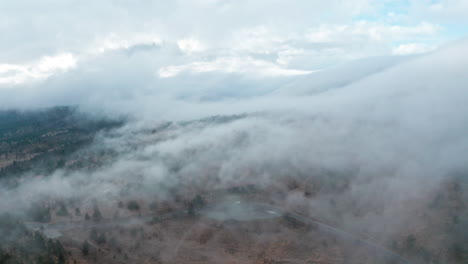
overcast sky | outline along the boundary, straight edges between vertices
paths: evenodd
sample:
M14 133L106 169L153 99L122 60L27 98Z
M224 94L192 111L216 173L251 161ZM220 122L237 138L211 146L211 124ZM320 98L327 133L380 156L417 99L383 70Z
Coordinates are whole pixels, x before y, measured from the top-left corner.
M118 0L87 1L67 0L17 0L0 2L0 103L3 108L25 108L69 104L88 105L124 99L126 107L135 107L142 97L155 96L159 98L208 100L237 97L245 98L269 93L295 77L312 75L358 59L374 57L399 57L430 52L461 38L468 32L468 0L378 0L333 0L329 1L313 0L210 0L140 1ZM379 69L394 64L387 59L372 66ZM362 73L350 75L355 77L374 71L369 68Z

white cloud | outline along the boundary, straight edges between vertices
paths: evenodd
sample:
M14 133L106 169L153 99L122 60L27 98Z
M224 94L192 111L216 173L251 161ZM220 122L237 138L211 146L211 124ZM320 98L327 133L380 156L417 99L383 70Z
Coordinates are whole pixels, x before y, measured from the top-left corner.
M291 36L281 34L273 29L268 28L265 26L259 26L255 27L250 27L237 31L235 31L232 37L229 41L229 45L233 50L238 51L244 52L264 54L268 54L275 53L279 49L281 49L284 44L291 40Z
M408 44L402 44L398 46L393 49L393 54L398 55L404 55L419 54L431 51L435 49L436 48L430 45L418 43L410 43Z
M224 58L219 58L213 61L199 61L177 66L170 66L164 67L159 70L159 77L165 78L174 77L183 72L204 73L212 72L235 73L243 74L244 73L248 73L260 76L283 76L302 75L311 73L311 71L298 70L282 68L275 64L267 61L257 60L250 57L226 57Z
M204 45L198 40L194 38L186 38L178 41L177 40L177 45L181 51L186 52L184 53L190 54L198 52L204 51L205 49Z
M359 21L352 24L338 25L322 25L316 28L310 29L307 38L310 42L319 43L338 43L352 45L364 42L387 42L399 40L407 38L415 38L415 37L432 35L436 33L440 30L440 26L426 22L422 22L414 26L389 25L377 22Z
M279 51L278 54L276 61L279 65L288 65L294 58L299 56L305 53L306 52L302 49L292 48L286 48L285 46L285 48Z
M77 60L73 54L69 53L65 53L52 56L45 56L37 61L25 64L0 64L0 84L20 84L29 81L41 80L46 78L54 74L66 71L76 66Z
M139 32L141 33L120 34L112 33L102 38L97 38L89 49L89 53L101 53L123 49L128 49L135 46L142 45L160 45L162 42L162 40L158 34L153 33L149 33Z

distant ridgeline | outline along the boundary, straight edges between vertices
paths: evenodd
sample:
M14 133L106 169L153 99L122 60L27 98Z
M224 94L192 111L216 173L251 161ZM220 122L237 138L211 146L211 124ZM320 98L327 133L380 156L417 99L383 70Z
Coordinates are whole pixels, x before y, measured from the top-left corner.
M77 112L76 108L70 107L56 107L45 110L31 111L0 111L0 179L4 179L9 176L23 173L33 168L40 168L46 171L51 171L65 166L67 156L83 146L91 142L95 134L100 131L117 127L123 124L123 121L91 118Z

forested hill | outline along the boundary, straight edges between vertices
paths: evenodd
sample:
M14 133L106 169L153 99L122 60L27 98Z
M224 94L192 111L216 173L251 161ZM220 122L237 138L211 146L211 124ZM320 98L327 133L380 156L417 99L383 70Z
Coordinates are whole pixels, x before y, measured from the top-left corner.
M90 118L81 114L74 107L56 107L38 111L0 111L0 178L18 174L27 171L33 167L49 170L53 170L64 166L66 155L71 153L83 146L91 142L97 132L117 127L121 125L123 121L117 120L111 120L94 118ZM43 166L36 166L39 164Z

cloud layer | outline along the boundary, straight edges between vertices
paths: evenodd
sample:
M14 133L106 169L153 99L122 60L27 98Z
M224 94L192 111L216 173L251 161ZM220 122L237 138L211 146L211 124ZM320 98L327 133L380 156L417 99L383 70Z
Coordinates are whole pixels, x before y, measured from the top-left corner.
M293 76L313 73L353 60L376 56L406 55L423 53L434 50L445 42L464 35L463 1L376 1L364 0L342 1L255 1L204 0L190 1L154 1L136 4L125 0L92 2L57 1L51 0L39 4L33 1L21 0L3 4L0 13L0 32L7 39L0 44L0 104L4 108L50 106L60 104L89 104L107 100L117 101L121 98L146 97L148 93L170 98L184 96L206 98L233 96L239 88L241 96L259 94L253 87ZM235 87L226 88L232 80L243 80ZM216 95L205 96L207 90ZM180 94L183 85L186 94ZM451 13L449 20L444 14ZM267 89L262 86L260 94ZM175 86L168 88L169 82ZM134 106L140 105L136 99ZM198 89L204 92L197 95Z

